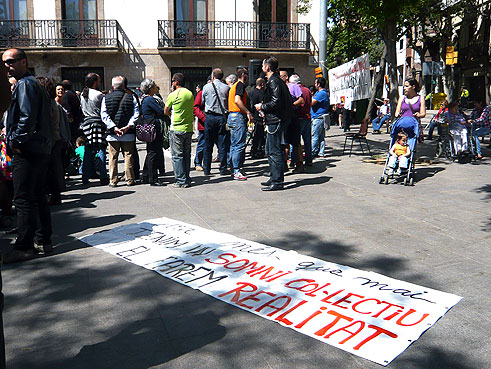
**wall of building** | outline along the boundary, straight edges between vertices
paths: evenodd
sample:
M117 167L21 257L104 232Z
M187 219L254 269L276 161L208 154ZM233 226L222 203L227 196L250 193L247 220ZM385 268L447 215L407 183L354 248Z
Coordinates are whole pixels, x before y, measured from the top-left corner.
M310 31L312 36L318 45L319 43L320 21L320 0L311 0L312 6L311 10L307 14L303 15L299 14L298 17L298 23L310 23Z
M255 21L253 5L253 1L235 0L215 0L215 21Z
M158 44L158 20L164 20L168 19L168 2L160 0L146 0L142 1L128 0L104 0L104 14L106 19L114 19L118 20L124 31L136 48L157 48Z
M54 0L46 1L48 0L33 0L33 9L34 11L33 18L39 20L45 20L56 19L56 5Z

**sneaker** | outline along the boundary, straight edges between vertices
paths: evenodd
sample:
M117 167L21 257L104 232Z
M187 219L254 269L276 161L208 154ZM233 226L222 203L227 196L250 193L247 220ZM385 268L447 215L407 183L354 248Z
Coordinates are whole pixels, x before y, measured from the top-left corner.
M233 179L236 180L242 181L247 180L247 177L245 176L240 172L235 172L237 173L234 173Z
M174 188L181 188L182 186L182 185L176 182L177 183L173 183L171 186Z
M196 165L195 168L196 171L203 171L203 167L199 165Z
M389 176L394 174L394 169L390 168L387 173Z

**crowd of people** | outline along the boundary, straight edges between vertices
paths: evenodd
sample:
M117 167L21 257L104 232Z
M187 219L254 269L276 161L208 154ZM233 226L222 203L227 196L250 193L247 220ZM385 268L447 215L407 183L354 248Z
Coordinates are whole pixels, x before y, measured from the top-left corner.
M110 91L102 92L101 77L95 73L86 74L84 89L79 94L73 91L69 80L57 84L47 77L34 77L29 72L27 55L21 49L9 49L2 54L3 63L8 68L13 102L2 120L2 157L13 169L4 171L1 178L2 215L12 215L12 209L15 204L18 237L7 261L52 252L50 206L61 204L61 195L70 176L80 174L82 183L89 186L91 180L98 179L100 185L118 186L124 177L127 187L142 183L160 187L166 184L158 177L166 174L164 155L164 149L170 148L174 178L172 186L176 188L187 188L191 186L191 144L196 122L198 134L194 163L195 169L207 176L212 175L212 165L216 160L219 173L237 181L248 180L244 168L248 133L252 135L251 158L267 157L269 166L269 179L262 183L262 191L275 191L284 189L284 173L292 168L294 173L303 173L305 165L310 166L314 157L325 155L324 135L329 115L329 98L324 77L315 80L315 95L302 83L299 74L289 75L279 67L276 57L265 58L262 65L263 75L249 86L249 71L244 67L237 68L236 73L225 78L220 67L213 70L208 82L195 95L185 87L185 76L179 72L172 76L172 90L164 100L160 94L160 88L153 80L146 78L140 83L141 96L128 88L127 79L123 76L112 77ZM138 139L146 143L146 156L141 171L137 143ZM117 170L120 151L124 158L124 176ZM218 155L214 160L213 152L216 145Z
M166 174L164 149L170 148L174 178L172 187L187 188L192 185L191 166L193 133L197 129L197 143L194 158L194 169L210 177L214 161L219 174L235 181L247 181L247 174L244 170L248 132L252 142L250 154L253 159L268 157L269 179L261 183L263 191L284 190L284 173L292 168L294 173L303 173L305 166L311 166L314 158L325 156L325 132L330 126L331 117L338 117L340 126L349 131L349 124L344 124L350 111L342 107L331 108L325 78L319 77L310 89L303 84L300 76L281 70L275 56L263 59L261 76L250 84L248 68L238 66L236 73L225 77L221 68L215 68L204 86L197 89L196 97L185 86L186 76L181 73L172 75L171 93L164 99L156 82L146 77L140 84L140 95L129 89L125 76L113 76L110 91L102 92L101 77L95 73L87 74L84 87L79 95L73 91L70 81L55 84L51 79L44 77L35 78L29 72L27 56L23 50L11 49L4 52L3 61L9 72L13 102L2 121L2 158L8 158L13 171L3 170L0 182L2 215L10 215L15 204L18 234L12 258L25 257L30 253L47 253L52 251L50 205L60 205L66 179L80 173L82 183L89 186L91 180L98 179L100 184L116 188L123 179L128 187L140 183L161 187L166 184L161 178ZM469 119L463 119L454 105L444 106L440 112L453 127L461 128L465 122L474 125L471 134L476 140L477 157L482 158L478 137L489 133L491 116L482 100L476 99L474 110ZM420 120L427 112L416 80L407 80L395 111L397 117ZM373 123L373 132L378 132L390 115L390 105L386 99ZM454 141L458 152L466 150L464 130L460 129L454 135L463 139ZM146 156L141 169L137 140L145 142ZM124 177L120 173L118 167L120 151L124 158ZM217 157L212 157L216 145Z

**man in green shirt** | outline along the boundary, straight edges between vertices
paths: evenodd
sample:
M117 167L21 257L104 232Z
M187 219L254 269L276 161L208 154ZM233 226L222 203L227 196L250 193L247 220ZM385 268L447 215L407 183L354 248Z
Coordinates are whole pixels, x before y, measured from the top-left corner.
M190 176L191 154L191 143L193 132L193 126L194 118L193 114L194 98L193 93L184 87L184 75L181 73L177 73L172 76L172 88L173 92L167 97L165 108L165 114L171 115L171 129L169 134L174 173L176 181L172 186L178 188L186 188L190 187L191 180Z

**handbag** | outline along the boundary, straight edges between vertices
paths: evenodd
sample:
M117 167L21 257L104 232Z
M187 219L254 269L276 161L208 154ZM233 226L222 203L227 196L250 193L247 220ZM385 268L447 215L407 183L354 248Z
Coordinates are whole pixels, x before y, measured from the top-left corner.
M152 118L143 118L139 120L135 126L136 136L138 140L149 143L155 141L156 135L155 118L151 117ZM148 97L144 97L142 101ZM141 117L141 112L140 115Z
M10 157L7 153L7 146L5 140L2 138L0 141L0 179L3 180L12 180L12 161Z

